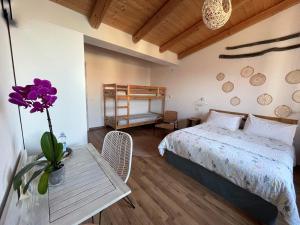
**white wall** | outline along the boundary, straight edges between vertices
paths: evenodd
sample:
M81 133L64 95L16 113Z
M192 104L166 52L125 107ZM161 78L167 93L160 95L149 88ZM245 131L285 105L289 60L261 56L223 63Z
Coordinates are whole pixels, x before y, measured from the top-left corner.
M8 95L11 91L11 87L14 83L13 79L12 66L10 58L9 43L6 26L1 17L0 22L0 50L0 72L1 76L0 89L0 145L1 152L0 163L0 205L2 205L4 196L11 178L16 162L18 156L21 149L23 148L22 143L20 126L18 114L17 110L17 106L8 103Z
M125 84L150 85L150 69L152 64L142 60L96 47L89 45L85 45L86 74L87 88L88 121L89 128L104 126L103 109L103 84L108 84L112 83ZM144 113L148 111L148 101L131 101L131 105L130 109L132 114L137 113ZM108 108L112 109L112 104L108 104ZM120 111L120 114L125 113Z
M84 63L84 49L83 34L45 22L32 20L23 19L18 21L18 27L12 30L18 84L23 85L30 84L35 77L50 80L54 86L58 89L58 98L54 106L50 110L54 132L58 137L61 131L66 133L68 144L82 144L87 143L87 130L86 109ZM38 113L30 114L29 110L21 109L23 121L26 148L30 151L38 151L40 148L40 138L42 133L48 130L48 126L46 118L46 113ZM15 16L17 20L23 13L15 9Z
M31 83L34 77L38 77L51 80L53 84L58 90L58 99L54 107L50 109L54 130L57 135L63 131L66 133L69 144L83 144L87 143L87 122L85 88L84 63L84 45L83 34L63 27L46 22L47 15L47 11L40 8L42 1L13 1L13 12L14 17L17 22L17 27L12 29L12 37L15 60L17 79L18 85L25 85ZM1 148L0 169L0 203L1 203L9 181L11 180L12 172L16 162L18 154L22 147L21 133L17 109L16 106L8 103L8 95L13 85L12 69L11 68L8 41L4 20L0 19L0 72L1 76L0 89L0 144ZM47 122L45 113L40 113L30 114L27 110L21 109L26 147L29 152L40 150L40 139L42 132L48 130ZM43 1L43 6L47 6L51 1ZM57 16L54 12L51 16ZM41 12L38 17L36 13Z
M292 101L291 96L296 89L300 89L300 84L296 85L290 85L285 82L285 75L289 72L296 69L300 69L300 49L291 50L282 52L270 53L264 56L244 59L219 59L218 55L222 53L232 54L244 52L246 53L275 46L286 46L299 43L299 38L281 43L264 45L251 48L245 48L238 51L225 51L225 47L245 43L277 37L297 32L299 32L300 22L299 18L300 4L297 5L228 38L181 60L178 66L166 67L152 67L151 84L166 86L168 94L172 97L167 102L167 109L173 109L179 111L179 118L186 118L193 115L201 114L195 110L194 102L203 96L208 104L202 111L203 114L210 108L222 109L232 111L246 112L274 116L274 108L278 105L285 104L290 106L294 112L290 117L300 119L300 104ZM240 71L243 67L248 65L254 67L256 73L259 72L267 75L267 80L264 85L257 87L250 86L248 79L241 78ZM274 97L272 104L265 106L257 105L257 96L266 92L270 94ZM232 92L225 94L221 89L222 84L229 80L235 84L235 88ZM241 97L241 104L235 107L230 105L229 100L235 96ZM298 132L295 139L298 155L300 157L300 132ZM225 73L226 77L222 82L216 81L216 75L220 72Z

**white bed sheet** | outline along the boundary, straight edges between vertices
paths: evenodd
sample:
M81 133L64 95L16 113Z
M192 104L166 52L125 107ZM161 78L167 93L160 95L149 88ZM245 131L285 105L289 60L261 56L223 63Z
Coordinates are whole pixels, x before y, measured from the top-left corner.
M190 160L214 172L227 179L233 183L261 197L276 206L278 210L288 224L293 225L299 225L300 221L296 201L296 197L293 180L294 151L293 147L272 139L265 138L247 134L240 130L236 131L230 131L207 124L203 124L196 126L176 131L170 134L163 139L159 146L160 155L163 155L166 149L182 157Z

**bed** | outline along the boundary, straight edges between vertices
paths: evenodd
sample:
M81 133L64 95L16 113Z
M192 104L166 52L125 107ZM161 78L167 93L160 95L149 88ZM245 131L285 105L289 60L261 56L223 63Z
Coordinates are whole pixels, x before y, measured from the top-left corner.
M264 224L275 224L278 212L288 224L293 225L300 224L293 181L293 167L295 160L295 153L293 147L278 141L253 135L246 134L241 130L231 131L220 128L205 123L200 125L176 131L170 134L163 139L159 146L160 155L166 154L168 162L190 175L209 188L222 196L227 200Z
M152 86L134 85L106 84L103 84L104 122L105 126L109 126L117 130L127 128L158 123L156 122L163 117L164 111L166 91L165 87ZM140 108L138 107L133 107L134 103L138 102L144 102L146 106L137 111L140 112L135 112L134 108Z

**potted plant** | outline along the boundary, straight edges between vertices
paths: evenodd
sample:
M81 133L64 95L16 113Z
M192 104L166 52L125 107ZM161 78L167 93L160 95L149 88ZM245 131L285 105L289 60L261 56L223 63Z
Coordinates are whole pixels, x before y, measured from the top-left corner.
M41 194L46 194L48 187L48 182L53 185L59 184L63 181L64 173L64 166L61 161L63 157L63 144L58 142L53 132L49 109L57 99L57 89L51 85L51 82L47 80L42 80L35 77L33 84L24 86L12 86L13 92L9 94L9 102L26 108L30 109L30 113L42 112L46 111L47 120L48 122L49 130L43 134L40 141L42 152L31 162L22 168L15 176L13 180L13 188L18 192L18 196L20 199L21 188L24 195L27 191L30 183L41 174L38 184L38 192ZM33 169L34 167L35 170L24 186L23 184L23 179L24 175Z

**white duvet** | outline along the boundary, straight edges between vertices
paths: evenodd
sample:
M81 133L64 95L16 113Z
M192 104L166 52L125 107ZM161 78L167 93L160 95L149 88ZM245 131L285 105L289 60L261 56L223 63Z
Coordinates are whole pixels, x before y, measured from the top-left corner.
M206 124L196 126L176 131L166 136L159 145L160 154L163 155L166 149L180 156L188 159L216 173L229 180L233 183L261 197L276 206L278 210L288 224L293 225L299 225L300 221L296 202L296 198L293 181L294 148L293 147L272 139L265 138L247 134L240 130L234 132Z

